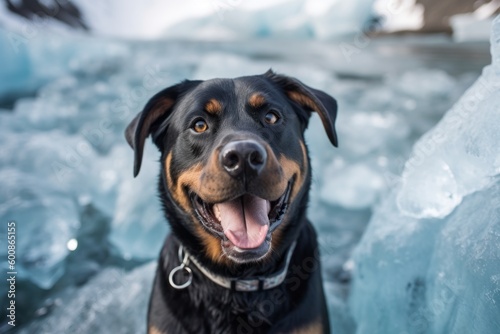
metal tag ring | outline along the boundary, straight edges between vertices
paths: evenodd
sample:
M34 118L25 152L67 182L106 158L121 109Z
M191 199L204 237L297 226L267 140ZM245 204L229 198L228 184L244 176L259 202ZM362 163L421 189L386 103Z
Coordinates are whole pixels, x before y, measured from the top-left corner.
M175 268L170 272L169 277L169 282L172 287L176 289L183 289L189 286L192 282L193 275L192 272L191 268L187 267L183 264L181 264L181 265ZM188 274L188 279L185 283L181 284L180 285L175 283L173 279L175 274L179 271L184 269Z

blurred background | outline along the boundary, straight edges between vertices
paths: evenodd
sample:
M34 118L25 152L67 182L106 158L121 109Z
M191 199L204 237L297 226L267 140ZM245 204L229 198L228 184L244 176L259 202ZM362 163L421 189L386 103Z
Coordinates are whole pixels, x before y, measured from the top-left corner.
M500 8L499 0L352 0L348 1L292 0L206 0L166 1L0 0L0 214L2 246L7 238L7 222L16 222L16 327L10 326L2 311L0 332L41 333L143 333L150 290L159 251L168 229L156 196L159 153L148 143L140 176L132 178L133 155L122 134L126 126L154 93L181 80L261 74L270 68L298 79L337 98L339 105L337 124L340 148L331 147L316 116L312 117L306 137L311 153L314 176L308 215L319 231L323 268L332 327L336 333L500 333L500 240L498 175L500 167L497 84L498 67L486 66L500 58L490 40L493 20ZM442 121L434 128L448 110L450 115L460 115L461 123L453 127ZM8 307L6 280L0 279L2 310ZM2 277L7 275L7 247L1 246ZM468 110L489 116L468 118ZM471 212L475 212L474 225L469 225ZM439 133L441 140L425 141ZM471 321L482 324L471 329ZM500 41L498 33L491 41Z

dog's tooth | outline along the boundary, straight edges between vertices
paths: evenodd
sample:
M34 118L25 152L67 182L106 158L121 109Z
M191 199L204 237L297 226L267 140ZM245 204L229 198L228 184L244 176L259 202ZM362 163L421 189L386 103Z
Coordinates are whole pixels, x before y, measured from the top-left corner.
M218 205L214 205L214 213L216 218L220 221L221 219L221 213Z

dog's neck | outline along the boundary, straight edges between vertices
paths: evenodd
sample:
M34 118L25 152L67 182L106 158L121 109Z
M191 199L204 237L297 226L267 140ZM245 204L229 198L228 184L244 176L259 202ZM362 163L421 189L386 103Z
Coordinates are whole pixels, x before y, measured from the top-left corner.
M229 290L245 292L254 291L261 291L274 288L282 284L285 279L293 252L296 245L296 240L290 246L283 261L280 264L279 269L275 272L266 274L265 276L243 277L230 277L219 275L210 271L209 269L205 267L191 254L180 244L178 252L179 261L179 265L170 271L169 278L169 284L176 289L183 289L188 287L192 282L192 270L195 268L204 276L216 284ZM180 271L184 271L188 274L184 281L180 284L175 282L175 274Z

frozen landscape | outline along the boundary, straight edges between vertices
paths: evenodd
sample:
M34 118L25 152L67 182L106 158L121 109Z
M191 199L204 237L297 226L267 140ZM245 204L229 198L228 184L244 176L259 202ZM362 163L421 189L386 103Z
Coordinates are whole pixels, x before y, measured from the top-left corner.
M491 42L491 62L486 42L456 44L441 36L400 39L393 37L360 40L360 36L320 42L308 39L312 33L319 34L328 27L302 20L286 21L305 34L303 41L272 40L240 42L195 42L166 39L148 41L62 32L27 34L0 28L0 222L16 221L18 238L17 331L26 333L144 333L145 315L158 253L168 228L155 195L159 153L148 143L140 175L135 180L132 175L133 155L123 136L124 128L154 93L185 78L202 79L262 73L269 68L296 77L311 86L328 92L339 101L338 130L340 149L332 149L318 119L313 117L306 136L314 171L309 217L319 231L324 275L332 326L336 333L500 333L500 94L500 19L495 20ZM345 8L344 34L368 16L357 8ZM269 21L255 23L268 28L268 33L283 38ZM214 28L214 21L185 22ZM0 332L10 328L2 318ZM6 249L1 248L0 257L7 258ZM0 281L1 291L5 291L5 280ZM231 20L223 23L231 31Z

